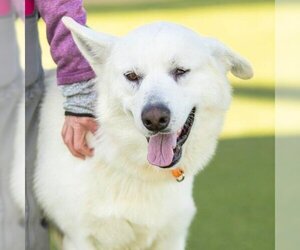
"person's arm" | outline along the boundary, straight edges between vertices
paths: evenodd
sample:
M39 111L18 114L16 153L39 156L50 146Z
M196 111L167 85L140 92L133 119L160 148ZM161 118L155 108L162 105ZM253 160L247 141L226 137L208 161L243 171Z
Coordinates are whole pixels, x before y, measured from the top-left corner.
M61 20L63 16L67 16L71 17L81 24L86 24L86 14L83 5L82 0L53 0L49 1L41 0L36 0L35 3L40 15L46 24L47 36L51 54L54 61L57 65L57 75L58 83L66 100L64 104L65 114L66 115L65 122L62 132L62 136L65 143L73 155L82 158L92 155L92 150L88 148L85 139L87 131L96 132L97 124L94 118L94 104L96 101L96 95L94 89L94 79L95 75L91 67L79 51L73 40L71 34L64 25Z
M49 1L41 0L36 0L36 5L38 9L39 13L46 24L47 35L47 39L50 46L50 51L53 59L57 66L57 78L63 94L66 98L64 105L66 115L83 116L92 116L94 112L93 103L95 103L96 96L93 88L95 75L92 69L80 52L74 42L70 32L64 25L61 20L63 16L68 16L73 18L82 24L86 24L86 13L83 7L82 0L53 0Z
M67 16L71 17L79 23L85 25L86 23L86 13L83 7L82 0L53 0L49 1L41 0L36 0L36 5L38 9L39 13L46 24L47 33L47 37L52 57L57 66L57 77L59 85L66 85L86 81L95 77L93 70L83 56L82 56L74 42L70 33L61 21L62 16Z

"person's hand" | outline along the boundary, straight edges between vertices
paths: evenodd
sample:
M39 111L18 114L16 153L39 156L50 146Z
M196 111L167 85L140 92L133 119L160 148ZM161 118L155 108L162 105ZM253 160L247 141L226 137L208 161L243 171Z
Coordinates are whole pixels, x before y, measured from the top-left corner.
M85 159L88 155L90 158L93 154L93 149L89 148L86 141L86 136L88 132L95 133L98 127L98 125L95 119L90 117L65 116L65 120L62 131L62 137L64 142L70 151L74 156L83 159Z

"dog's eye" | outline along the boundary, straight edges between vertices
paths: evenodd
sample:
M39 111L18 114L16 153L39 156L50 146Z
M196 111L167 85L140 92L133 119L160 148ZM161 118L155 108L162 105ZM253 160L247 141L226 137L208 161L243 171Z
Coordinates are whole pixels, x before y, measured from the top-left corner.
M128 72L123 75L125 76L127 80L134 82L136 82L142 77L138 76L135 72Z
M182 76L189 72L190 70L188 69L176 68L172 73L175 78L176 79L177 79Z

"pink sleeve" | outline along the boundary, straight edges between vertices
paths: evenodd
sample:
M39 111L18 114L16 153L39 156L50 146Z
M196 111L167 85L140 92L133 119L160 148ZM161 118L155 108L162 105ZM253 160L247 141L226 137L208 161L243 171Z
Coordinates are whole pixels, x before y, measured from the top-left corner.
M5 16L9 14L11 10L11 5L9 0L0 0L0 16Z
M86 13L83 7L82 0L35 0L36 6L43 20L45 21L47 30L47 37L50 47L52 57L57 65L57 72L58 82L60 85L71 84L76 82L87 81L96 76L88 63L81 54L74 42L70 33L61 21L62 16L67 16L71 17L79 23L86 24Z

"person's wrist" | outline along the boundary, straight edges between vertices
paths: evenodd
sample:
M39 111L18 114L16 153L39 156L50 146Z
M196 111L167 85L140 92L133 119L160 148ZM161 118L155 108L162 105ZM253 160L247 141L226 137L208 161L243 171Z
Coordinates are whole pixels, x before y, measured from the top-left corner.
M74 113L69 111L65 111L65 116L69 116L84 117L88 117L95 118L94 114L88 113Z
M66 116L89 117L94 117L95 109L95 105L97 97L95 89L94 90L95 81L96 80L92 79L91 80L73 84L61 86L62 93L65 98L65 101L63 105L65 112Z

